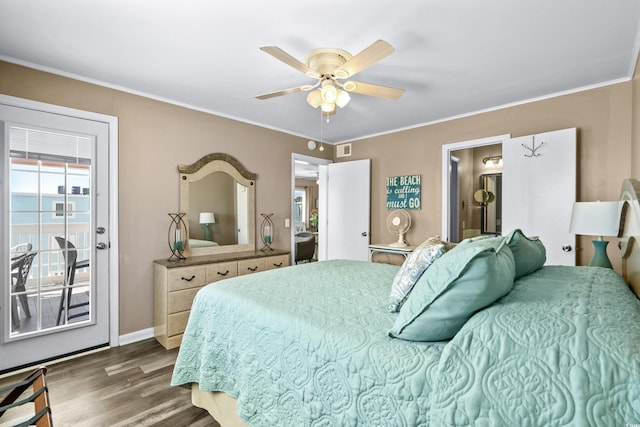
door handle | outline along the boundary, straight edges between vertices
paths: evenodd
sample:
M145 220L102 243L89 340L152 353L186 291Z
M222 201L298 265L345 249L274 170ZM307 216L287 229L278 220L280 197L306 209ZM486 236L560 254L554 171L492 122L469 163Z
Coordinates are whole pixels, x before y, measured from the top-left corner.
M99 242L101 243L97 243L96 248L100 250L103 250L107 248L107 245L103 242Z

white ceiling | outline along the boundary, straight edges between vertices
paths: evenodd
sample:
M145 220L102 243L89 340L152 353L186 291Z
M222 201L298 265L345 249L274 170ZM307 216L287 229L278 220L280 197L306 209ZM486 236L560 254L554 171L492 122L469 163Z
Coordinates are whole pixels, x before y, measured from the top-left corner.
M364 0L311 2L290 0L216 2L211 0L55 0L0 0L0 59L29 66L163 100L315 140L337 143L418 126L493 108L630 79L639 49L640 0ZM259 46L276 45L301 61L311 49L334 46L355 54L380 38L395 46L396 52L358 74L355 80L407 89L402 98L396 101L352 94L352 102L321 126L320 113L305 102L306 91L266 100L255 100L255 95L314 82L310 78L259 50Z

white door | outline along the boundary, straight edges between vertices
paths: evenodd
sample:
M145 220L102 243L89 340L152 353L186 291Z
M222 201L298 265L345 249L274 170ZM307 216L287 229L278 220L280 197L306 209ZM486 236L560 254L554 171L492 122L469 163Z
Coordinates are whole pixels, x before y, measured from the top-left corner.
M370 219L370 159L356 161L336 163L320 167L319 208L319 231L320 237L318 251L320 260L337 259L368 260L368 254Z
M109 344L109 223L109 127L107 123L7 105L0 105L0 141L2 220L0 230L3 246L0 250L1 259L2 295L0 299L0 354L0 371L31 364L82 350Z
M503 194L502 229L505 234L518 227L528 236L539 236L547 251L547 265L575 265L575 235L568 232L573 204L576 198L576 128L562 130L515 138L505 141L502 146L503 166ZM568 246L572 248L569 252L562 249Z

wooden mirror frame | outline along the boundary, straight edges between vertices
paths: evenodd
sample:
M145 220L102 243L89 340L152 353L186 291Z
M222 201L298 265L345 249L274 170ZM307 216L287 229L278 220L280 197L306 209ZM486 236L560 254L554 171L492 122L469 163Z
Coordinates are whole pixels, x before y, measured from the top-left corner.
M191 165L177 165L180 179L180 211L187 214L185 221L187 228L187 236L185 240L185 256L197 256L255 250L255 232L256 228L255 215L255 182L257 175L248 171L238 160L228 154L220 153L212 153L204 156ZM199 248L189 248L189 221L188 217L189 209L189 184L197 181L214 172L225 172L242 185L247 187L248 197L248 243L244 244L227 245Z

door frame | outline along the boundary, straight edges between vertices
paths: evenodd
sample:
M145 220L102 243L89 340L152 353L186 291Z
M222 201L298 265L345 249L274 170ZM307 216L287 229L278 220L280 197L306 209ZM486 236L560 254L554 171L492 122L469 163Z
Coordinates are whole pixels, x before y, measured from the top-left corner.
M49 113L63 115L104 123L108 126L109 160L109 226L109 248L109 281L108 285L109 291L109 346L119 346L119 267L118 194L118 117L60 106L6 95L0 94L0 103L8 106L34 110ZM6 256L7 248L1 247L0 256ZM3 224L0 234L4 236L6 224Z
M293 152L291 158L291 180L290 203L290 218L289 222L290 232L290 264L295 265L295 233L293 230L294 204L293 202L295 195L296 184L295 165L296 160L299 161L307 162L314 165L325 165L333 163L332 160L300 154ZM325 238L318 233L318 247L320 247L320 240ZM320 180L318 185L320 186L327 185Z
M473 148L490 145L500 145L511 138L511 134L505 134L493 136L442 145L442 200L441 205L442 209L441 218L441 235L443 240L449 241L449 225L450 221L449 214L450 189L451 185L450 180L450 162L451 152L457 150Z
M448 164L449 170L448 178L449 178L449 189L448 203L449 203L448 228L449 235L447 237L447 241L459 242L460 240L460 206L460 178L459 167L460 159L450 154L450 160ZM455 227L452 226L454 221L456 223ZM455 172L454 169L454 164L455 166Z

